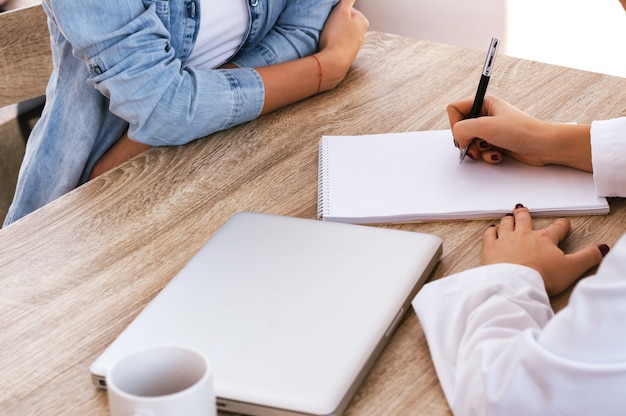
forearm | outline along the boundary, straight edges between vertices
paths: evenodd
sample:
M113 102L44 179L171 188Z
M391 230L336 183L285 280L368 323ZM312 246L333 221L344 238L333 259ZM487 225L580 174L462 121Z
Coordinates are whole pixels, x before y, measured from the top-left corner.
M342 0L332 11L320 36L319 51L313 56L309 56L284 63L257 69L265 87L265 101L262 113L268 112L310 96L336 87L344 78L357 55L364 40L365 32L369 24L366 18L359 12L353 8L354 0Z
M571 295L569 305L553 317L548 297L542 287L541 277L531 269L502 264L477 268L427 284L418 294L413 304L422 324L441 384L454 413L466 415L553 414L623 414L624 401L621 387L626 379L623 326L624 313L623 302L626 285L623 278L625 263L626 239L619 242L600 267L596 276L589 277L580 282Z
M118 166L150 148L150 145L145 144L131 140L126 133L98 160L89 176L90 180Z
M500 264L472 269L428 284L422 288L412 303L426 336L437 374L447 399L455 413L466 415L489 414L510 414L485 411L493 404L494 395L503 397L511 393L509 376L524 358L523 353L529 340L525 333L539 330L552 318L552 311L540 276L530 268L505 264ZM512 403L501 402L501 409Z
M314 57L309 57L298 59L294 61L274 65L257 69L263 81L265 93L264 105L261 114L265 114L313 95L317 93L321 72Z
M320 69L315 58L311 56L282 64L273 65L257 69L264 83L265 98L262 113L266 113L308 97L317 93L320 83ZM90 180L109 170L114 168L149 148L149 145L134 141L126 134L97 162L90 176ZM229 64L222 65L222 69L235 69L237 65Z
M331 69L323 53L319 53L314 56L310 56L288 62L257 69L263 81L265 92L265 99L262 114L267 113L309 97L321 92L327 91L337 86L345 76L347 69Z

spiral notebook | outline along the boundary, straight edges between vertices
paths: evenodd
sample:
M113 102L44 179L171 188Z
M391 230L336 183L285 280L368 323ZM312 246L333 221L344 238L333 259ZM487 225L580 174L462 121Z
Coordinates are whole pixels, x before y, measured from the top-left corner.
M351 223L381 223L498 218L510 212L517 203L522 203L536 216L560 216L594 214L608 214L609 208L607 200L596 195L592 174L563 166L536 167L523 164L508 157L497 166L468 159L459 164L459 150L453 146L451 130L428 131L354 136L323 136L320 143L319 158L318 219Z

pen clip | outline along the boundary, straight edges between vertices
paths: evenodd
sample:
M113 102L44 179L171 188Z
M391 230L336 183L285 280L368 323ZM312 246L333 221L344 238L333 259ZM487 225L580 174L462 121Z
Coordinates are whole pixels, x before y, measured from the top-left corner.
M495 38L492 38L490 44L486 57L482 73L482 75L489 77L492 71L499 46L499 39Z

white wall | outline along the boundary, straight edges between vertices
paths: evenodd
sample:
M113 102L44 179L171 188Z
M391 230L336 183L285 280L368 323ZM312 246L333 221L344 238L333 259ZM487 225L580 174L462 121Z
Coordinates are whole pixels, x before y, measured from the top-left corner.
M522 58L626 77L626 14L618 0L389 0L357 0L356 5L370 20L370 29L393 33L457 45L486 51L491 37L499 37L501 41L500 53Z

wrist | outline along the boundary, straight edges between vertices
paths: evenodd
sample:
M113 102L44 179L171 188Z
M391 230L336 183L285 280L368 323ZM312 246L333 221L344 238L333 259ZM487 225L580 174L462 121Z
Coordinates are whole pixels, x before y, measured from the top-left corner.
M591 158L590 129L590 125L584 124L548 123L547 141L548 147L545 152L546 158L546 163L563 165L590 172L592 171Z
M325 49L313 55L318 60L320 71L320 77L319 92L322 92L330 90L336 87L344 79L351 64L351 62L347 63L343 62L342 55L337 55Z

